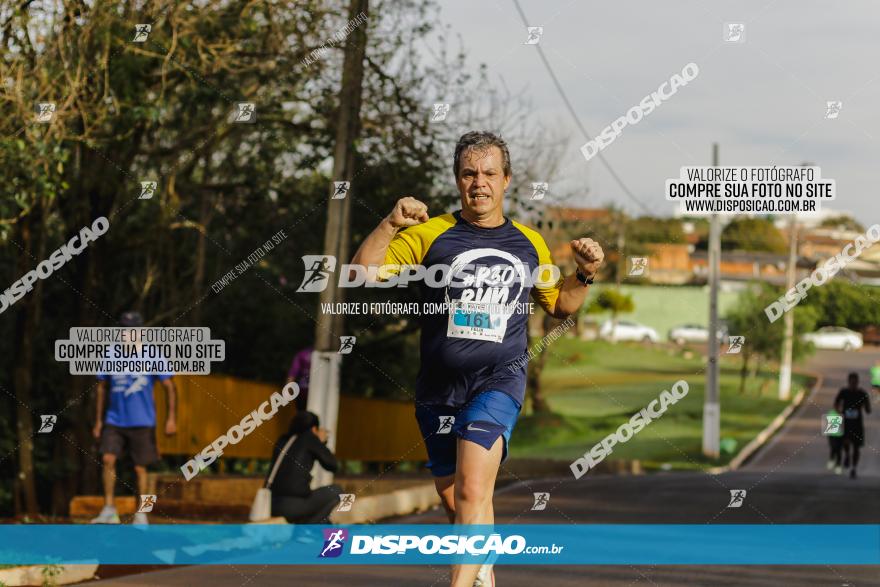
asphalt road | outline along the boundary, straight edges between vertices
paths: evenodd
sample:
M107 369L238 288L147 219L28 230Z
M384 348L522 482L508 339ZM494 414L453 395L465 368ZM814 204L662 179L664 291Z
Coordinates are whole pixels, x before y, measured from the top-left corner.
M576 480L563 469L558 479L524 480L497 490L494 502L498 524L520 523L774 523L880 523L880 412L868 417L859 478L854 480L827 471L828 443L820 431L822 413L826 412L849 371L859 371L866 380L868 367L880 359L880 351L872 349L849 353L824 351L812 358L807 368L822 373L825 381L753 460L737 472L718 475L703 473L668 473L639 476L594 476ZM761 586L814 585L855 586L880 585L880 570L876 567L816 565L801 566L500 566L496 566L496 584L503 587L675 585ZM311 567L297 566L202 566L178 568L98 582L102 584L137 586L154 585L232 587L248 585L441 586L448 584L448 567L380 566ZM387 521L391 523L444 523L445 517L437 510ZM550 491L550 506L544 511L531 511L533 491ZM741 508L727 508L731 489L745 489L747 495Z

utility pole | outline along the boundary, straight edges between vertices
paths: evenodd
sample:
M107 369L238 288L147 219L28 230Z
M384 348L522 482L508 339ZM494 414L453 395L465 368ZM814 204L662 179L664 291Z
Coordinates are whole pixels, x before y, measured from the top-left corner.
M333 182L342 181L353 182L355 146L359 134L363 68L367 35L365 23L354 28L346 40L336 131L332 180L328 190L328 211L324 242L324 254L335 257L337 266L347 262L349 255L349 222L351 193L357 193L357 186L351 185L344 198L332 199L336 191ZM307 409L320 417L322 427L330 431L327 445L332 452L336 446L339 399L339 376L341 361L339 337L344 335L344 316L320 312L321 304L341 302L343 295L331 273L326 289L321 292L315 334L315 341L310 370L310 382ZM312 488L332 483L333 475L315 463L312 473ZM349 22L354 21L362 13L367 14L369 0L351 0L349 7Z
M779 400L788 400L790 397L793 343L794 315L794 307L784 314L784 336L782 350L782 357L779 374ZM792 214L789 225L789 236L790 240L786 292L794 287L796 277L797 247L797 228L794 214Z
M710 219L710 228L708 258L710 301L709 313L708 358L706 386L703 413L703 434L702 451L704 455L713 458L718 458L720 453L720 404L719 373L718 306L718 292L720 277L720 258L721 254L720 237L721 228L719 216L715 212ZM719 149L717 143L713 143L712 156L714 166L719 166Z
M793 347L794 315L794 307L784 314L784 336L782 350L782 356L779 374L779 399L785 401L789 400L791 391L791 382ZM786 292L795 287L798 250L798 233L796 221L796 217L793 213L790 218L789 229L789 256L787 270L787 279ZM803 163L807 167L810 163Z

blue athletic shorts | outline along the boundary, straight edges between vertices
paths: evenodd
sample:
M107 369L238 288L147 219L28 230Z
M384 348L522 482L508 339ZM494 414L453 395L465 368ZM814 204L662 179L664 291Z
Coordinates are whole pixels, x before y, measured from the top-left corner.
M456 447L458 437L475 442L489 451L499 436L503 436L503 444L502 463L507 457L507 448L510 436L517 420L521 407L512 397L502 391L490 390L480 393L464 406L456 407L440 405L418 405L415 412L417 421L428 453L429 461L427 465L434 477L448 476L455 472L457 452Z

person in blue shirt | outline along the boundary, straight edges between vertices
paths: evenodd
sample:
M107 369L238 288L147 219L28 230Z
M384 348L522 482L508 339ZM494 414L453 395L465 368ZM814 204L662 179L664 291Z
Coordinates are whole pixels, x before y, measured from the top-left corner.
M158 460L159 455L156 443L156 413L153 394L153 386L156 381L160 381L166 391L167 416L164 428L165 435L176 434L176 392L171 373L153 373L143 374L133 373L111 374L103 373L98 375L96 410L96 420L93 430L94 437L100 441L99 450L102 455L103 473L103 484L105 504L102 510L92 523L120 523L119 516L114 504L116 473L116 463L127 448L133 459L139 495L147 494L147 466ZM125 312L120 319L120 325L130 327L141 327L144 320L138 312ZM133 524L148 524L146 513L135 513ZM110 394L107 401L108 381Z
M553 266L549 249L539 233L503 215L504 193L512 179L508 147L500 137L488 132L468 132L458 140L453 159L453 171L460 196L461 210L430 218L426 205L412 197L402 197L388 216L364 240L351 263L377 269L373 280L387 280L412 268L425 270L426 278L418 282L423 305L442 308L442 312L421 314L421 363L415 390L416 417L424 440L435 485L452 524L494 524L492 499L497 471L507 455L507 444L523 403L526 385L529 297L535 300L549 315L563 320L580 308L605 256L599 244L587 237L569 241L578 270L567 277L538 270ZM453 568L452 585L492 585L491 566L464 565ZM444 277L434 269L449 268Z

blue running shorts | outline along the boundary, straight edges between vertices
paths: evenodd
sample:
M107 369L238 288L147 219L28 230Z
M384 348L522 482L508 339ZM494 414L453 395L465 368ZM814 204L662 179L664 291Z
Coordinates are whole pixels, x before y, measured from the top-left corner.
M415 412L416 417L428 454L429 460L427 465L434 477L441 477L451 475L456 471L457 437L476 443L489 450L500 435L504 438L503 444L502 463L507 459L509 439L521 409L521 405L509 395L501 391L489 390L480 393L464 406L456 407L441 405L417 405Z

